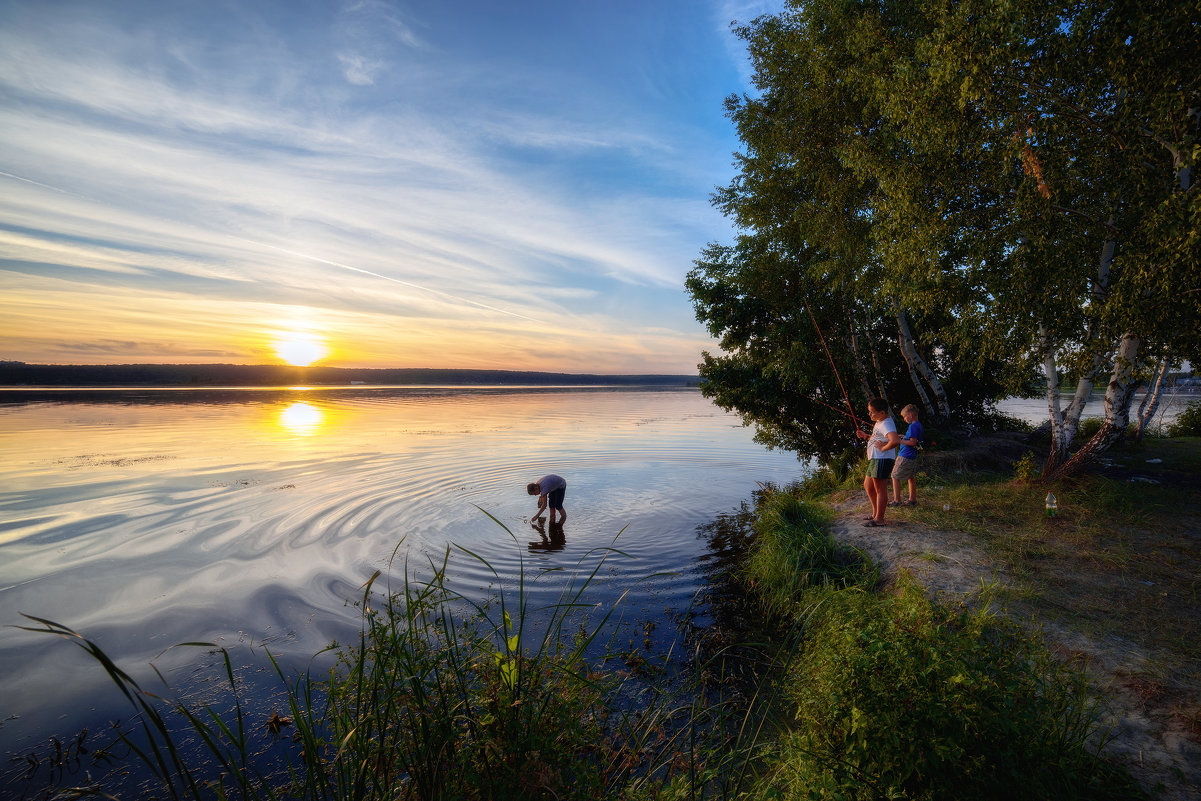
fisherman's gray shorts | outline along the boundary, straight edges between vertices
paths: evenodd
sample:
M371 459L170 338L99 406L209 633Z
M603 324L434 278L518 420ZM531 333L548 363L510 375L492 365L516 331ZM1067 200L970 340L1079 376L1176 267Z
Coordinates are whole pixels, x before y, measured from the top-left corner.
M902 456L897 456L891 475L892 479L900 481L908 480L916 475L918 468L918 459L909 459Z

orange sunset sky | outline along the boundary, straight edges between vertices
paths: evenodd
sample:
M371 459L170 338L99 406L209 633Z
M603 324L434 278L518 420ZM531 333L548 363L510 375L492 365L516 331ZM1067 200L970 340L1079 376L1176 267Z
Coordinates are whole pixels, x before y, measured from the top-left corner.
M407 2L205 4L191 2L35 3L0 1L0 359L45 363L264 363L313 359L330 366L490 368L622 373L694 373L702 350L716 347L695 318L682 281L706 242L731 239L730 225L708 202L714 188L731 180L737 139L721 108L724 96L749 91L746 55L728 25L780 7L765 0L526 4Z

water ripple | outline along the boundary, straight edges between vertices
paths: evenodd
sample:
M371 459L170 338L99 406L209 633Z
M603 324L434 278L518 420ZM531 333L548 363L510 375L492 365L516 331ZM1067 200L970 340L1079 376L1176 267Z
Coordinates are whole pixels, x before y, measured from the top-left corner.
M0 407L0 624L21 622L19 611L54 619L83 630L125 663L143 664L172 642L200 639L266 642L302 661L331 641L354 635L361 584L378 568L386 573L376 587L402 587L404 571L427 577L450 550L449 574L458 590L480 602L500 592L514 600L522 582L531 608L552 607L588 581L587 608L603 615L625 594L626 616L655 615L688 606L700 580L696 566L705 547L696 528L748 498L757 481L788 481L805 470L791 455L764 451L734 417L716 410L696 392L471 392L445 391L362 397L247 395L242 401L215 403L36 403ZM0 627L0 664L20 719L0 726L0 739L20 739L71 712L70 697L54 688L80 680L79 665L31 634ZM530 523L535 504L523 486L548 471L568 477L567 525L545 535ZM291 428L285 412L295 402L311 405L321 423Z

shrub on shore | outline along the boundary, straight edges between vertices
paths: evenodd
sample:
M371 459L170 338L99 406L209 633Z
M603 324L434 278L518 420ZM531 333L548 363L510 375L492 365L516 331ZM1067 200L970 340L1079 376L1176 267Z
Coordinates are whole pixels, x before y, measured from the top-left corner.
M1026 633L979 608L930 602L914 584L903 583L898 594L887 596L847 590L827 593L810 617L802 648L785 682L797 716L793 729L782 739L756 794L762 797L809 799L1125 799L1141 797L1137 787L1123 771L1097 756L1098 714L1081 671L1054 661L1045 648Z
M772 491L761 496L754 525L755 538L744 568L744 574L768 612L779 615L796 614L811 590L821 588L872 587L879 580L878 570L859 549L837 543L825 527L826 520L817 507L806 503L790 491Z
M1169 430L1169 435L1173 437L1201 437L1201 402L1194 402L1189 405L1177 418Z

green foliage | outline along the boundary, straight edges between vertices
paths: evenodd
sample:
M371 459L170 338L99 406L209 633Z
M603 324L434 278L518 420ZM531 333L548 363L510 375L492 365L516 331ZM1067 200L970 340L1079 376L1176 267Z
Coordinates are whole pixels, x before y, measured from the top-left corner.
M755 527L755 540L743 572L759 600L768 611L778 615L794 613L813 588L873 587L879 579L878 570L862 552L854 548L836 543L824 527L824 520L815 506L807 504L791 492L775 492L761 496Z
M994 410L985 410L977 418L968 421L976 426L979 432L1019 432L1030 433L1035 429L1031 424L1022 419Z
M1082 671L1063 666L1025 632L990 615L985 608L937 604L926 599L919 588L906 582L898 595L884 597L853 590L828 592L811 614L803 652L787 682L796 710L796 725L775 756L759 790L766 796L790 799L1092 799L1142 798L1132 780L1096 754L1097 714Z
M1105 421L1103 418L1090 417L1080 421L1077 430L1077 441L1084 442L1094 436L1101 428ZM1137 431L1137 423L1128 423L1126 431L1126 436L1132 439Z
M1100 429L1104 422L1103 418L1086 418L1080 421L1077 430L1077 436L1081 441L1085 441L1095 435Z
M1134 369L1141 376L1144 358L1201 356L1201 300L1194 275L1201 258L1201 197L1193 178L1201 169L1201 70L1201 37L1195 36L1196 1L1150 0L1136 10L1101 4L917 0L864 3L812 0L737 28L753 63L755 93L728 98L725 107L745 148L737 156L738 175L713 200L741 232L732 245L709 245L686 281L699 318L721 342L723 356L706 355L702 369L708 397L743 414L769 444L824 456L849 443L850 429L834 410L884 389L895 405L916 400L917 389L896 346L898 311L911 320L919 350L943 381L955 415L983 428L972 416L990 413L989 399L1032 390L1031 379L1049 354L1075 376L1113 359L1116 342L1128 332L1138 337Z
M1039 465L1032 451L1026 451L1018 460L1014 465L1014 472L1015 478L1019 481L1028 483L1037 477L1040 471Z
M1181 437L1185 436L1196 437L1201 437L1201 402L1194 402L1187 407L1177 418L1169 430L1169 435L1173 437Z

